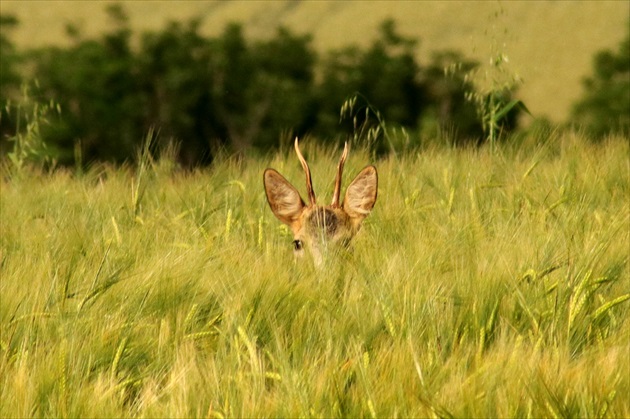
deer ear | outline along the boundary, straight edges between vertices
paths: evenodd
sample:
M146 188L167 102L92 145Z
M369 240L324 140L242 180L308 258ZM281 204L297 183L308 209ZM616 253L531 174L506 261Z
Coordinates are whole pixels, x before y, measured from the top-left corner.
M266 169L263 176L264 186L268 202L273 213L282 222L291 226L298 220L304 209L305 205L297 190L278 172L273 169Z
M345 212L352 218L354 223L360 223L370 212L376 202L378 186L378 180L377 171L374 166L366 166L356 177L348 187L346 191L344 201L342 207Z

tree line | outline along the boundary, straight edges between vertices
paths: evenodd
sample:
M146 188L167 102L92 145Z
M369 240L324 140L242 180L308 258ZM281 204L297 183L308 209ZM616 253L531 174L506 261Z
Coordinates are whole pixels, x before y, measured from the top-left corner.
M417 57L418 41L401 35L391 20L384 21L375 40L365 49L353 46L319 55L312 48L310 35L298 35L282 27L268 40L246 40L241 25L229 23L218 37L205 37L200 32L201 20L171 23L161 30L144 32L135 38L122 5L108 6L109 30L97 38L86 38L72 25L67 25L67 35L73 39L70 47L48 47L20 52L10 41L10 29L19 24L14 17L2 16L0 92L3 100L0 143L4 153L12 146L9 142L23 126L25 108L18 105L24 94L24 75L35 82L29 87L37 103L53 100L60 111L50 113L38 127L38 134L58 164L76 165L77 149L83 161L131 161L149 131L159 132L157 144L177 143L179 161L185 165L207 164L222 150L238 153L269 150L294 135L311 135L319 141L337 141L356 134L357 130L380 129L380 135L372 135L370 146L378 153L385 153L397 145L387 140L385 121L389 128L401 127L413 134L410 141L416 143L446 130L450 141L456 144L480 144L485 138L479 110L468 98L476 88L467 76L479 64L454 50L434 53L429 63L419 63ZM516 129L520 107L514 107L501 120L500 129L505 132ZM500 92L499 100L509 103L514 91ZM444 68L456 68L445 75Z

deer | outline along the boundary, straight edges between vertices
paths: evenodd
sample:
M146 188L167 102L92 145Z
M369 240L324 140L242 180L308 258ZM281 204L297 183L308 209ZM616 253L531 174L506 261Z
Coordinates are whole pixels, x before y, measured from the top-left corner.
M359 231L364 220L370 213L376 203L378 187L378 177L376 167L370 164L360 171L346 189L344 199L340 203L343 169L350 150L346 141L337 169L332 201L331 205L318 205L313 187L310 169L299 147L299 141L296 136L294 144L295 151L306 176L306 187L308 198L308 205L302 198L299 192L289 181L273 168L267 168L263 174L263 182L268 203L275 217L290 228L293 234L293 246L296 257L301 258L306 251L310 253L316 266L320 266L329 247L348 248L351 240Z

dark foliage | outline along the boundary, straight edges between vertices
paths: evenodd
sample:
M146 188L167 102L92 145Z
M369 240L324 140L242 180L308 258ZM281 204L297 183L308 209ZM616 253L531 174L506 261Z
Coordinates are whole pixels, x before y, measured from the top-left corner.
M464 76L478 66L475 61L468 60L459 53L454 51L444 51L434 54L431 63L424 72L424 83L427 89L428 104L422 116L422 129L425 135L436 136L443 130L447 131L449 137L458 145L463 145L469 142L477 142L484 138L484 132L474 105L465 98L466 92L472 92L475 86ZM444 77L444 69L452 67L457 64L457 70L452 72L448 77Z
M9 16L0 16L0 96L3 102L17 98L17 93L19 89L20 78L18 72L18 66L20 62L20 58L9 38L9 34L13 28L17 27L18 22L16 18ZM16 126L14 116L9 114L10 111L4 102L0 110L0 148L3 148L3 139L15 132Z
M371 115L358 109L353 118L340 119L339 109L348 98L357 94L391 127L405 127L417 141L424 135L434 135L446 128L457 143L475 142L484 137L473 106L464 99L465 92L473 88L463 75L477 64L451 52L437 54L427 66L417 63L417 41L397 34L393 21L384 21L376 40L365 50L354 47L332 52L321 60L310 45L310 36L298 36L280 27L275 36L266 40L248 41L239 25L230 23L216 39L200 35L200 20L170 24L161 31L143 33L132 48L132 32L123 8L117 5L107 8L112 28L100 38L86 40L76 28L67 27L74 44L67 48L46 48L24 54L33 79L39 82L38 96L44 100L53 99L61 105L61 116L48 122L42 129L43 140L55 149L59 164L73 164L78 148L83 161L104 161L119 162L132 160L148 132L154 129L159 133L156 150L170 142L177 142L180 161L187 166L210 163L219 150L242 153L252 150L264 151L277 147L282 136L313 134L323 142L348 137L358 125L381 122L365 120ZM1 41L2 53L2 92L19 89L18 57L3 29ZM453 61L462 61L461 72L449 77L444 75L443 68ZM3 136L10 135L11 125L4 122L11 116L3 116ZM378 153L389 151L381 139L374 146ZM3 27L16 23L4 17Z
M417 128L420 114L428 104L427 87L420 76L421 70L415 59L416 41L402 37L395 33L393 21L389 20L382 24L380 34L371 47L364 51L351 47L330 54L323 66L323 79L318 91L319 109L317 131L322 137L330 137L331 133L340 132L348 135L357 127L366 123L365 119L370 115L358 109L354 118L347 118L340 123L339 108L344 101L357 93L374 109L380 111L382 118L390 124L404 126L411 129ZM383 144L374 144L378 151L383 149Z
M593 75L584 80L583 85L585 90L583 96L573 109L574 122L586 129L589 133L597 138L601 138L611 133L617 133L626 136L630 136L630 25L628 25L628 32L624 40L620 43L616 52L609 50L600 51L593 59Z

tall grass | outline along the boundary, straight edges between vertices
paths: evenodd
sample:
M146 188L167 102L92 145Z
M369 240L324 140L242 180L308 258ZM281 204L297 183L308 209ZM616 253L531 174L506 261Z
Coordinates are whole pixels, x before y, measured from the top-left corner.
M380 179L377 206L355 241L352 254L329 261L324 271L292 260L290 233L273 217L265 201L261 178L264 167L275 167L300 186L303 175L294 155L280 154L242 160L223 159L208 170L177 172L168 161L143 160L141 170L96 165L77 175L60 169L50 173L32 172L15 177L5 168L1 182L0 287L0 416L5 417L299 417L426 417L519 416L630 417L629 303L630 273L628 266L630 181L627 138L612 138L603 146L593 146L578 134L554 134L526 139L518 146L502 145L497 150L433 148L376 161ZM304 143L319 195L331 194L338 150L314 147ZM368 153L354 148L346 167L349 179L369 161Z

